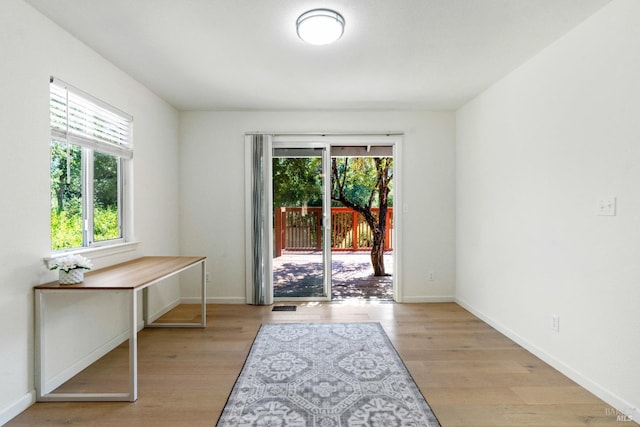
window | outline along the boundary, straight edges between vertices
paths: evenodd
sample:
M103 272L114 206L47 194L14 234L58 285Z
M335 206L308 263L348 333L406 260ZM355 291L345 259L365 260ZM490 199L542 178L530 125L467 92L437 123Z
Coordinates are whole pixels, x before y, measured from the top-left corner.
M50 151L51 203L51 231L52 251L59 251L121 243L125 242L124 215L125 210L127 171L126 163L133 157L132 140L132 117L125 113L53 77L50 82L50 115L51 137Z

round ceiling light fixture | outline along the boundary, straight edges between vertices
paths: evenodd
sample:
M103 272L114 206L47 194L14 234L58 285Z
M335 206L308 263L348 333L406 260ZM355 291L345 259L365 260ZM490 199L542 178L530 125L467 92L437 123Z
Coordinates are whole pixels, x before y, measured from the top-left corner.
M345 21L342 15L335 11L328 9L314 9L301 14L296 22L297 35L305 42L315 45L328 45L338 40L343 35L344 31Z

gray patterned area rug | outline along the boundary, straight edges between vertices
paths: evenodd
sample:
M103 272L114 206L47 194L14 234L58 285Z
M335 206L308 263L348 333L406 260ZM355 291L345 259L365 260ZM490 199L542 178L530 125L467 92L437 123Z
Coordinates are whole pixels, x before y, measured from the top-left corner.
M440 425L379 323L301 324L263 324L260 329L217 425L221 427L238 426L302 427L307 426L327 427L342 426L378 426L383 427L402 426L423 427Z

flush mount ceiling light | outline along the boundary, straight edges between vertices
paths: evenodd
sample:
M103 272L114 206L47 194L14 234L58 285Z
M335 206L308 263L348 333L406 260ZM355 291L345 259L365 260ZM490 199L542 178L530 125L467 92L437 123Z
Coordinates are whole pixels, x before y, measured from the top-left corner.
M329 9L315 9L303 13L296 21L297 34L305 42L315 45L326 45L335 42L343 35L345 23L344 17L337 12Z

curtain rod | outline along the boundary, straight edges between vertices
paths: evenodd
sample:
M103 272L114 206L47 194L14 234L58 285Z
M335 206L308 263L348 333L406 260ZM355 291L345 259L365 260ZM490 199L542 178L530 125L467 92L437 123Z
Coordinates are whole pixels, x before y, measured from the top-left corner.
M404 132L395 131L385 132L379 132L375 133L369 132L268 132L252 131L250 132L245 132L245 135L259 135L284 136L317 136L321 137L332 136L398 136L403 136Z

